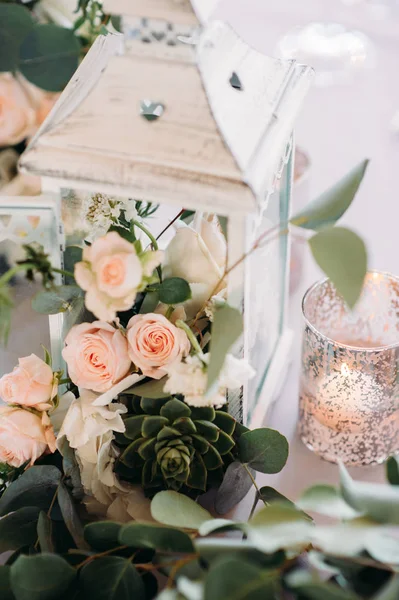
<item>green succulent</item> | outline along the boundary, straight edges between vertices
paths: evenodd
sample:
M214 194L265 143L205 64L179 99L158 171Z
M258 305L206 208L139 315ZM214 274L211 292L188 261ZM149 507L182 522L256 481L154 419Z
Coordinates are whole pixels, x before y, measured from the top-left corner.
M149 496L166 489L178 490L193 496L221 483L226 468L234 459L236 452L236 445L233 436L236 426L236 420L225 412L210 407L196 408L189 406L177 398L155 399L134 397L130 402L129 414L125 420L126 430L124 434L117 434L115 442L120 448L121 454L115 465L115 470L120 478L135 483L140 483Z

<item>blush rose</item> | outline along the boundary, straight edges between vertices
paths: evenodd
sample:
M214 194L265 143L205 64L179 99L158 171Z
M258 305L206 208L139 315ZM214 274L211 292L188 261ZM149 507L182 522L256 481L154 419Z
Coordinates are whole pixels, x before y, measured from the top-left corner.
M129 356L133 363L142 371L144 375L157 379L161 379L166 373L165 367L187 355L190 351L190 342L185 332L174 325L164 316L160 314L151 313L133 316L130 320L127 327L127 336L129 347Z
M3 376L0 380L0 396L2 400L9 404L18 404L29 407L33 407L39 410L44 410L50 408L49 402L56 393L52 369L41 359L34 354L29 356L20 358L19 363L12 372Z
M0 461L14 467L18 468L28 461L30 466L46 451L48 446L53 453L55 450L55 438L53 429L48 420L48 417L44 419L27 410L3 405L0 409ZM47 416L47 412L42 414Z
M17 79L10 73L0 73L0 146L11 145L17 144L32 134L35 128L36 120L36 112L31 103L28 94Z
M63 357L68 366L68 372L71 379L77 386L97 392L105 392L122 379L128 372L131 366L131 361L128 355L128 344L126 338L121 331L107 323L96 321L92 323L84 323L72 327L65 339L65 346L62 352Z

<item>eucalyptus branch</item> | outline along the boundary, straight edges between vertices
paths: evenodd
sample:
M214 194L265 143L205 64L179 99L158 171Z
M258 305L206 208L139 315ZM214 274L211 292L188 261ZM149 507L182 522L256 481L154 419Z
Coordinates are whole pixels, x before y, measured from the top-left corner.
M112 554L112 553L127 549L129 547L126 545L122 545L100 553L98 553L90 556L74 567L77 569L81 568L93 560Z
M16 274L22 271L27 271L34 268L36 264L32 263L26 263L22 264L19 264L15 266L10 269L0 277L0 287L5 284L9 282Z

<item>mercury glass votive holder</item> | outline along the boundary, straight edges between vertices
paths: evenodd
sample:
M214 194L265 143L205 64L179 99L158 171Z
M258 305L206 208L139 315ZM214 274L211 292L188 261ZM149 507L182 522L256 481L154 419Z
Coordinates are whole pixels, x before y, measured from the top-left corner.
M324 459L333 462L341 461L348 465L367 465L384 462L388 456L399 452L399 278L387 273L373 271L367 273L361 297L355 308L350 310L329 279L321 281L309 289L303 300L303 313L305 320L305 329L303 341L299 409L299 433L306 446Z

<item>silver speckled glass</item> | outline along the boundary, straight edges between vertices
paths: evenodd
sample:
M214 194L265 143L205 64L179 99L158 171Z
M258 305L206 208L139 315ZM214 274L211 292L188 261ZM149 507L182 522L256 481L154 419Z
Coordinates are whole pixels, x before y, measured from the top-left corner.
M321 281L308 290L303 301L303 312L306 323L303 342L299 409L299 433L307 447L328 461L336 462L340 460L349 465L366 465L383 462L388 456L399 451L399 278L380 272L368 272L362 294L354 310L350 311L329 280Z

